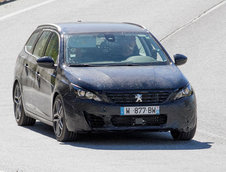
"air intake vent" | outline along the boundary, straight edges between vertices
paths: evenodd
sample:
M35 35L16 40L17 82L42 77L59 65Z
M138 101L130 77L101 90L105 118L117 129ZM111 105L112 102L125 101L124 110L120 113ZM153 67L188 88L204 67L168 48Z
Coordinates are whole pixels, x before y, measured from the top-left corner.
M111 121L114 126L140 126L138 125L147 126L158 126L166 123L167 121L167 116L165 115L152 115L150 116L116 116L112 117Z
M101 119L101 117L90 114L85 113L87 114L85 114L86 118L86 119L89 125L93 128L100 128L104 126L104 121L102 117Z

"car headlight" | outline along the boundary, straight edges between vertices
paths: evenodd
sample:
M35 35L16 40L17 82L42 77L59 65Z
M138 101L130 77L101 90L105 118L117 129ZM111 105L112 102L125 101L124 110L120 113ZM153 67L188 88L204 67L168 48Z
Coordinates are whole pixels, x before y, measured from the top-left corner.
M176 94L174 98L174 100L175 100L185 97L189 96L193 94L193 90L191 86L189 85L191 84L188 85L184 88L179 90Z
M82 88L74 84L70 84L73 86L75 94L79 97L82 98L93 100L97 101L101 101L101 99L95 94L89 91L85 90Z

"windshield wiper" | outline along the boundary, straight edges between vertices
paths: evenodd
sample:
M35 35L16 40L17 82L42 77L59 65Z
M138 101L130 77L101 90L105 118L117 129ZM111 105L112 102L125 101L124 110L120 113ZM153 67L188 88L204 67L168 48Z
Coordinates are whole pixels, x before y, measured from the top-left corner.
M149 64L135 63L108 63L104 64L104 63L102 64L69 64L69 67L96 67L100 66L98 67L103 66L136 66L151 65Z
M133 63L112 63L108 65L111 66L139 66L143 64Z
M69 64L69 67L91 67L95 65L83 64Z

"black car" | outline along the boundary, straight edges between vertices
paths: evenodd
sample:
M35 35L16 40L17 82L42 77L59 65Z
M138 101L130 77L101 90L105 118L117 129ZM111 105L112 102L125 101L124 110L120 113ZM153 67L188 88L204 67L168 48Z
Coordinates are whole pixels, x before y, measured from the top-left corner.
M47 24L39 26L31 35L17 59L15 70L15 79L13 87L13 92L14 110L16 121L19 126L34 125L37 119L49 125L53 126L57 141L63 141L76 140L78 133L91 132L122 131L170 131L173 138L177 140L189 140L193 138L195 134L197 122L196 107L196 100L194 92L190 84L177 67L177 65L183 64L188 60L184 55L176 54L173 61L166 51L154 36L146 29L139 25L131 23L111 23L77 22L73 23Z

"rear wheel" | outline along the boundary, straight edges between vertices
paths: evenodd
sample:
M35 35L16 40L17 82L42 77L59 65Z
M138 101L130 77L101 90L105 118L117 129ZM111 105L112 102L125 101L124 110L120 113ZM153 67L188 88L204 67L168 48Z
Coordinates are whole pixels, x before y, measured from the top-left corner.
M55 135L57 140L62 142L67 141L71 141L76 140L77 137L77 133L68 131L67 126L66 128L65 116L65 112L63 104L63 102L60 96L58 95L55 99L53 107L53 126Z
M13 94L14 106L14 113L16 121L19 126L25 126L34 125L36 121L36 120L30 117L26 116L24 111L22 99L22 96L19 84L17 83L14 88Z
M171 134L175 141L176 140L190 140L194 137L196 130L196 125L193 129L187 132L184 132L176 130L171 130Z

